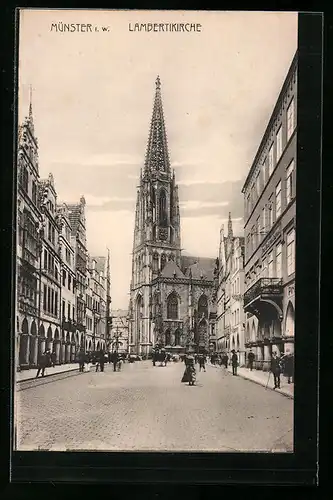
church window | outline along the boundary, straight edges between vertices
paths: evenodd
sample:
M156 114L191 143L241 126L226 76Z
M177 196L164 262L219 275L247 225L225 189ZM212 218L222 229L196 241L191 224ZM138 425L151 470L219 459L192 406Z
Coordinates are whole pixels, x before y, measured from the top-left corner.
M167 259L165 254L162 254L161 257L161 272L165 266L166 262Z
M167 305L167 319L178 319L178 299L176 294L175 293L171 293L168 298Z
M180 345L180 331L177 329L175 332L175 345L178 345L176 346Z
M165 345L170 345L171 343L171 334L169 330L168 329L165 333Z
M164 227L167 225L167 219L166 200L166 193L164 189L163 188L160 192L159 205L159 221L161 226Z
M206 295L202 295L199 300L198 305L198 315L200 319L202 316L206 318L208 317L208 303Z
M153 272L157 272L158 270L158 255L159 254L155 253L153 255Z

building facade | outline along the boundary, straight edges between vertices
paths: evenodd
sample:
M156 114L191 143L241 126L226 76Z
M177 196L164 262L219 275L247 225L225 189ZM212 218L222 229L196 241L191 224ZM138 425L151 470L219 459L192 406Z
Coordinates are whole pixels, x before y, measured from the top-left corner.
M227 236L224 235L224 226L222 226L220 233L219 258L217 293L217 323L218 351L229 352L234 349L238 354L239 358L239 362L241 366L245 364L245 321L243 305L244 283L244 237L234 237L231 216L229 212L228 231Z
M126 354L129 352L129 332L128 311L119 309L112 311L112 324L110 342L110 346L109 351L115 351Z
M17 363L17 369L36 366L41 337L45 338L44 334L40 335L40 307L41 285L41 261L43 222L38 189L39 183L38 144L34 129L32 106L30 101L29 113L18 130L17 175L18 184L17 189L17 222L16 233L17 237L16 302L16 308L15 343L18 356Z
M49 174L48 178L40 181L40 188L41 206L43 217L43 228L41 274L41 292L40 323L41 351L43 352L46 348L53 352L57 344L58 361L59 363L59 342L61 338L61 267L60 244L60 228L57 216L57 195L52 174Z
M245 213L245 282L244 309L246 313L246 347L255 353L257 367L267 369L273 351L280 353L294 349L295 279L296 182L297 146L296 108L297 98L297 53L290 68L242 191L244 195Z
M108 321L107 310L107 288L106 261L106 257L89 257L88 262L89 266L87 270L86 285L86 352L97 351L101 349L108 350L108 344L107 325Z
M72 229L70 223L68 207L64 202L62 205L57 207L57 218L60 229L59 238L59 247L61 263L61 334L60 341L56 340L55 352L56 354L56 363L64 363L73 361L76 357L77 351L80 345L80 340L79 335L76 329L76 303L75 284L76 280L75 265L75 253L71 236Z
M163 345L170 351L183 352L188 345L207 350L216 338L214 329L216 315L214 285L215 260L182 256L181 245L179 201L175 173L171 170L161 94L161 82L157 76L154 104L144 168L140 175L136 206L132 262L132 276L130 290L129 324L130 352L147 355L156 344Z

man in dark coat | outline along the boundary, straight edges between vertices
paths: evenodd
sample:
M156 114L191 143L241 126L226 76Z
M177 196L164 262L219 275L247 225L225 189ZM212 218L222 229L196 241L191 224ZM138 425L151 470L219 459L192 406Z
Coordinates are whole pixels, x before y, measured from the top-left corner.
M281 366L280 361L281 361L276 352L274 352L272 356L271 363L270 371L273 373L274 379L274 389L279 388L280 388L280 382Z
M294 380L294 358L293 354L291 354L289 350L287 350L285 355L281 357L281 364L283 368L283 374L288 380L288 384L290 384L292 380L293 382Z
M236 350L232 350L231 362L232 364L232 371L233 375L237 375L238 357L235 351Z
M52 367L55 367L56 359L56 353L53 351L51 354L51 363Z
M51 366L51 358L50 351L48 350L46 350L40 357L38 361L38 368L36 376L37 379L41 371L41 376L44 377L45 375L45 371L46 367Z
M199 371L203 370L202 369L206 372L205 363L206 359L204 354L200 354L198 357L199 365Z
M98 359L100 368L101 373L102 372L104 372L105 356L103 349L101 349L99 353Z
M251 349L248 355L248 365L250 369L251 372L253 369L253 364L255 357L255 356Z
M79 372L83 372L84 370L85 354L83 350L81 349L78 354Z
M116 351L115 350L112 354L113 371L115 372L117 371L118 355Z

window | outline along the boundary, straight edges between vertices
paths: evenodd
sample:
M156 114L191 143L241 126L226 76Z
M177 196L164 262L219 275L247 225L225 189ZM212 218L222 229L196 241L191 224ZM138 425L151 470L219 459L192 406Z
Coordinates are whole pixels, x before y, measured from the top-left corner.
M43 285L43 309L46 313L47 307L47 289L46 285Z
M165 333L165 345L171 345L171 334L169 330L168 329Z
M294 130L295 126L295 116L294 103L294 99L293 97L287 109L287 140L289 140Z
M153 255L153 272L157 272L158 270L158 255L159 254L155 253Z
M163 188L160 192L159 203L159 218L160 224L163 228L164 227L167 225L167 218L166 199L166 194L164 189Z
M287 205L290 203L293 197L293 176L294 164L294 160L292 160L287 169L286 176L286 201Z
M288 276L289 276L295 272L295 233L294 229L288 233L287 236L287 270Z
M257 229L257 236L256 241L257 239L257 245L260 244L261 240L261 228L260 215L257 219L257 225L256 223Z
M68 272L68 290L71 290L71 276Z
M66 270L63 270L62 281L62 285L65 286L66 284Z
M208 316L208 303L206 295L202 295L199 300L198 303L198 313L199 319L201 319L203 315L206 319Z
M263 162L262 169L262 178L263 186L265 186L266 182L266 168L267 158L265 158Z
M65 300L62 300L62 319L65 320Z
M162 254L161 257L161 271L162 271L166 264L167 258L165 254Z
M180 331L178 330L176 330L174 335L175 337L175 345L180 345Z
M246 207L246 211L247 215L249 215L251 211L251 207L250 194L248 194L247 199Z
M48 253L46 249L44 249L44 269L46 269L47 271L48 265Z
M50 312L51 310L51 296L50 289L51 288L47 287L47 312Z
M58 315L58 293L56 290L55 295L55 299L54 314L57 315Z
M273 199L274 198L270 197L268 206L269 224L269 229L271 229L274 223L274 206Z
M276 220L281 214L281 181L277 184L275 192L276 208Z
M170 319L178 319L178 298L176 294L175 293L171 293L168 298L167 303L167 318Z
M72 317L73 321L75 317L75 308L76 307L72 306Z
M68 249L66 247L65 253L66 251L66 259L67 263L71 264L70 263L70 253Z
M21 186L23 190L27 193L28 191L28 186L29 178L27 169L23 166L21 170Z
M32 184L32 200L35 205L37 205L37 189L36 182L33 181Z
M278 162L282 154L283 145L282 144L282 126L280 126L277 133L276 138L276 161Z
M71 305L69 302L67 305L67 319L70 320L71 316Z
M268 177L270 177L273 171L273 144L272 144L269 150L268 157Z
M276 277L278 278L282 278L282 245L280 244L278 244L276 248Z
M273 278L274 276L274 272L273 263L274 265L273 256L273 252L270 252L268 256L268 276L269 278Z
M262 276L263 278L267 277L267 262L265 258L262 263Z
M260 172L259 172L256 178L256 192L258 198L260 194Z

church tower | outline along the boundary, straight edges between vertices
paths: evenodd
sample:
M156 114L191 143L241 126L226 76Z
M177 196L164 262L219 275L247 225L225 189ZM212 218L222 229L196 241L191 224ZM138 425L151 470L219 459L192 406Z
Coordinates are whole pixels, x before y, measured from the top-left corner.
M159 276L165 265L169 260L173 260L180 266L181 253L180 230L180 219L178 189L176 184L174 171L171 170L161 94L161 81L157 76L153 109L144 166L141 170L137 194L132 262L131 299L130 304L131 332L133 351L144 354L148 353L153 344L151 321L152 297L152 281Z

